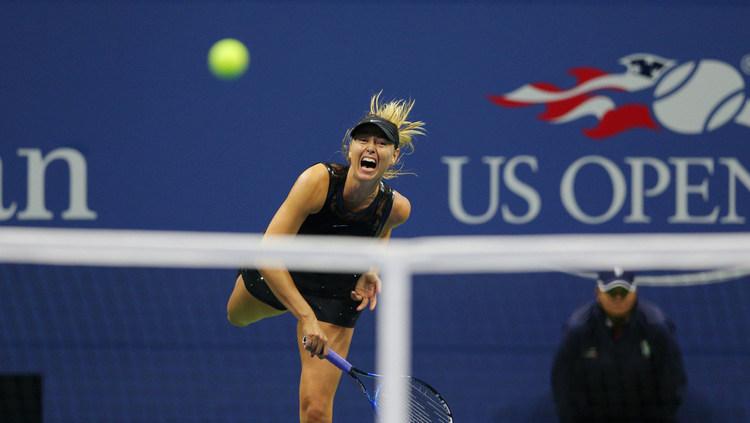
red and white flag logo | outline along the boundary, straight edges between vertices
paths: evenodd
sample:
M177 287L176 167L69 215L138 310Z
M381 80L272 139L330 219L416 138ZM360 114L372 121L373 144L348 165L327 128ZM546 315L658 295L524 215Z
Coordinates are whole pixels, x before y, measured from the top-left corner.
M586 136L596 139L602 139L636 128L645 128L653 130L663 127L674 132L684 134L698 134L714 130L731 121L750 127L750 100L746 99L744 78L737 69L721 61L709 59L678 64L674 61L651 54L639 53L622 57L619 62L627 69L617 75L594 68L574 68L569 71L577 80L572 88L563 89L546 82L527 84L506 94L488 96L491 102L504 107L520 107L545 104L545 111L539 116L541 120L557 124L568 123L584 117L594 117L598 120L596 126L582 130ZM616 104L611 93L641 91L655 86L651 105L639 103Z

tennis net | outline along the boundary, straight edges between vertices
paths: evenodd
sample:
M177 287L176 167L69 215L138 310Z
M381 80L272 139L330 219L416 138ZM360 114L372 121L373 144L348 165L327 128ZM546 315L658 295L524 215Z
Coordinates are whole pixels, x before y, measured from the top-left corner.
M432 383L450 401L459 422L529 417L535 401L546 403L548 412L541 419L553 417L547 392L549 366L561 326L574 306L592 297L594 271L618 266L638 272L642 292L664 307L676 321L689 367L689 378L704 387L693 391L715 410L699 411L714 416L747 416L750 400L747 376L750 372L750 319L747 313L750 235L741 233L710 234L574 235L398 238L385 245L374 240L307 237L279 238L263 242L258 234L243 234L17 228L0 228L0 338L0 374L8 377L29 374L42 379L44 421L235 421L242 416L252 416L249 421L286 422L296 419L296 355L293 322L288 316L254 325L244 333L226 324L224 307L238 267L284 266L297 270L354 272L374 265L380 269L384 285L376 318L362 318L352 353L363 368L370 364L385 376L390 398L404 398L400 374L414 374ZM360 421L365 409L353 389L340 388L336 408L337 421ZM405 403L388 402L377 417L381 423L405 421Z

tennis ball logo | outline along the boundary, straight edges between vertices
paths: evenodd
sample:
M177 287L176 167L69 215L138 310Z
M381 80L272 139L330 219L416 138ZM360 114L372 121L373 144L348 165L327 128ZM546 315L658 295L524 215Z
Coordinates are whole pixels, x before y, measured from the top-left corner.
M675 132L685 134L699 134L717 129L728 122L738 114L744 105L745 95L744 91L745 85L743 78L736 69L722 62L714 60L700 60L702 61L685 63L668 72L659 83L654 92L655 100L653 110L656 117L663 126Z
M217 78L225 80L233 80L238 78L244 74L250 62L250 56L248 51L244 44L236 39L227 38L217 41L210 49L208 55L208 66L210 70Z

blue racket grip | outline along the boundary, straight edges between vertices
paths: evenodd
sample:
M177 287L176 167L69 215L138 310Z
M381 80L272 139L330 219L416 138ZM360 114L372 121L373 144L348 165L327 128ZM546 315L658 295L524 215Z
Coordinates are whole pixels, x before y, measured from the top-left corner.
M328 361L341 370L347 373L350 373L352 368L353 368L352 364L342 357L336 352L329 348L328 353L325 357ZM306 336L302 338L302 342L306 347L307 341Z
M332 350L330 348L327 355L324 357L335 366L345 372L350 373L352 369L352 364Z

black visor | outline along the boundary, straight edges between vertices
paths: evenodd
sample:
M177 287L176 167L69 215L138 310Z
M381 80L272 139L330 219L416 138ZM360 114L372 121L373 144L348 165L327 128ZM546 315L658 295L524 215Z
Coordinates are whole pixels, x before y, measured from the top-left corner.
M350 133L353 139L357 133L368 127L373 127L378 129L387 140L394 144L397 149L399 146L399 138L398 129L394 123L375 115L367 115L352 129Z

